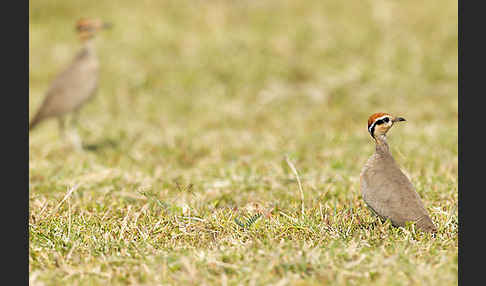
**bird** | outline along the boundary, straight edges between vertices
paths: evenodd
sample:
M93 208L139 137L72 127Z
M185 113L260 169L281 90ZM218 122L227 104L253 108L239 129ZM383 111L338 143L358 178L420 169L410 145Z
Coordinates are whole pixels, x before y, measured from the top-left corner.
M437 229L430 217L413 185L409 179L402 171L392 155L386 139L386 134L395 123L406 121L403 117L396 117L388 113L382 112L371 114L368 120L368 131L375 142L376 147L375 152L368 160L365 164L360 175L360 187L363 199L370 210L382 220L390 220L393 226L398 227L405 226L407 222L415 222L415 226L422 231L427 232L436 232Z
M41 106L33 117L29 124L29 133L40 123L49 118L57 118L59 123L60 136L64 137L65 131L65 116L71 112L73 115L73 123L77 124L78 112L83 105L96 94L99 77L99 61L96 52L94 40L97 32L103 29L111 28L112 24L95 18L82 18L77 21L75 25L75 30L82 44L81 48L75 56L71 63L60 73L55 77L48 88Z

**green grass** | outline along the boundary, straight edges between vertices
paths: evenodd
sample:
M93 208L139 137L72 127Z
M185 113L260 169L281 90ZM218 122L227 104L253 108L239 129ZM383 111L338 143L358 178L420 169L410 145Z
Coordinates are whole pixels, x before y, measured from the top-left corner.
M37 109L52 78L69 62L79 46L72 25L81 16L100 17L113 23L114 29L102 33L97 41L102 70L98 95L81 111L79 133L86 147L84 151L75 151L69 142L60 140L55 120L45 122L29 135L29 269L31 285L186 285L457 285L458 193L457 1L294 1L286 0L246 1L43 1L29 1L30 31L29 72L30 94L30 118ZM407 122L393 128L388 135L392 152L417 189L439 230L436 238L414 230L413 226L398 229L374 219L364 205L359 188L359 172L375 148L365 126L369 114L382 111L405 117ZM286 159L286 155L297 170L302 184L303 210L299 185Z

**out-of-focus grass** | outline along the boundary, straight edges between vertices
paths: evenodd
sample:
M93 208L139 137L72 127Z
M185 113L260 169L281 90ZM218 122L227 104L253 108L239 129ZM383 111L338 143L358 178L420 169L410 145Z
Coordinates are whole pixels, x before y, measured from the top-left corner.
M29 267L31 284L98 284L191 284L366 285L455 285L457 281L457 104L457 2L443 1L184 1L44 1L29 1L30 25L29 75L31 116L38 109L50 80L69 62L79 46L72 25L80 17L100 17L114 24L114 28L101 34L97 41L102 70L98 96L81 111L79 132L87 149L81 153L59 138L56 121L47 121L30 134L29 217ZM366 129L367 116L379 110L399 115L409 120L390 131L389 139L393 154L416 187L440 232L435 238L408 228L396 228L377 222L364 206L359 190L359 170L375 149ZM303 215L297 181L284 159L287 154L300 174L305 198ZM243 221L259 213L263 215L248 227L241 228L234 220ZM63 201L69 188L78 187Z

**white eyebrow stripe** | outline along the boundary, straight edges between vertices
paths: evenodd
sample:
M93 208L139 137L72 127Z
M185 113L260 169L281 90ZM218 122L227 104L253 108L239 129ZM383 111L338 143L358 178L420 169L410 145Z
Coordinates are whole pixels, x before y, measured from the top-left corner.
M375 125L376 123L376 122L387 117L391 117L389 115L385 115L381 117L375 119L373 123L371 124L369 128L368 129L370 133L372 129Z

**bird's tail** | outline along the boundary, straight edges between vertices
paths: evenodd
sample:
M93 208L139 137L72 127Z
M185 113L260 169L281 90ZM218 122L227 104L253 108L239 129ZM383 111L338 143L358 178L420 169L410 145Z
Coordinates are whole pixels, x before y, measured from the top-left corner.
M417 222L417 226L421 229L427 232L437 232L437 228L434 224L430 217L427 215L425 216L424 216L420 219Z
M38 112L30 122L29 125L29 133L36 125L37 127L37 125L41 120L41 116L40 118L39 114Z

